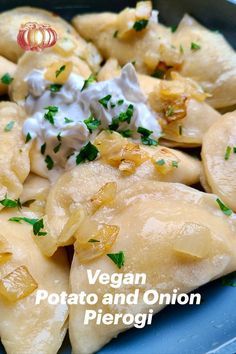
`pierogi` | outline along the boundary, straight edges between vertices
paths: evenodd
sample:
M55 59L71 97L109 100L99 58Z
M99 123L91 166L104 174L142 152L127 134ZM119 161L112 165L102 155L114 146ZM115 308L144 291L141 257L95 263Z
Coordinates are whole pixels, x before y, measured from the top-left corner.
M236 112L235 112L225 114L221 119L214 124L204 136L202 150L202 159L207 181L212 191L221 197L225 204L236 211L236 182L234 177L236 169Z
M7 195L8 198L17 199L23 191L23 184L30 171L30 163L29 156L30 142L25 145L25 139L22 132L22 125L25 118L25 111L14 103L8 102L1 102L0 105L0 195L1 201ZM0 209L3 207L0 204Z
M133 314L142 313L147 313L149 308L153 308L155 314L162 309L162 305L147 306L141 299L137 305L102 305L101 300L103 295L107 293L113 294L116 292L128 294L139 288L141 294L150 289L155 289L163 293L172 293L172 289L177 289L181 293L187 293L198 287L235 269L236 265L236 256L235 252L236 242L235 236L236 228L236 221L235 216L228 217L220 210L216 200L218 196L203 193L180 184L153 182L135 183L118 192L113 203L97 210L89 219L88 223L92 226L94 222L103 225L112 225L120 230L115 242L108 248L115 254L122 251L125 259L124 265L118 272L125 273L147 273L147 280L146 285L123 285L118 289L111 288L109 284L105 285L99 284L88 284L87 273L88 268L94 273L97 269L110 274L116 271L117 267L105 253L95 258L90 257L92 252L89 246L88 239L97 237L90 227L85 237L84 230L78 229L74 257L71 270L70 281L73 293L85 292L98 294L100 300L95 305L71 305L69 319L70 337L74 353L90 354L97 351L114 337L129 327L122 324L108 326L104 324L98 326L92 319L86 327L83 323L86 310L95 310L102 309L104 313L119 314L129 313ZM88 251L85 255L86 239Z
M66 333L67 325L68 309L66 304L51 305L46 302L36 305L36 289L44 289L50 292L55 292L68 291L68 280L69 268L67 262L67 258L64 250L58 251L53 258L47 258L42 255L32 237L31 233L32 226L25 223L20 224L16 222L9 221L10 218L17 216L35 218L35 214L31 213L25 209L21 213L12 211L2 211L0 215L1 226L0 243L0 254L1 258L0 267L0 310L1 314L0 329L0 337L7 353L16 354L20 353L29 354L33 353L52 354L57 353L62 343Z

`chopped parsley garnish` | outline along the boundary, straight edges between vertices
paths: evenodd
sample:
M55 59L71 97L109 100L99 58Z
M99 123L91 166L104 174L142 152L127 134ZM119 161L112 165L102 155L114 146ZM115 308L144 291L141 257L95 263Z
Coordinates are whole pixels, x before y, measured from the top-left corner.
M98 100L98 101L103 107L107 109L108 107L108 103L110 100L112 96L110 94L106 96Z
M133 133L133 131L129 129L125 129L127 130L119 131L119 133L124 137L131 137Z
M73 120L66 117L65 116L64 121L66 124L73 123L74 121Z
M202 48L201 47L199 44L192 42L191 45L191 49L192 51L196 51Z
M151 138L150 139L150 135L154 132L152 131L151 131L143 127L138 127L137 132L141 134L142 136L141 135L141 140L144 145L148 145L150 146L152 145L157 146L158 144L159 143L155 140Z
M157 69L151 76L156 78L163 79L165 75L165 71L160 69Z
M94 239L92 238L87 241L91 243L97 243L101 241Z
M134 106L131 104L130 104L125 112L121 112L118 117L120 122L128 122L126 123L130 124L131 119L133 115L134 110Z
M28 131L25 141L25 143L28 143L32 138L29 132Z
M98 151L97 147L90 142L88 142L80 151L76 158L76 163L77 165L81 163L87 161L85 160L91 161L95 160L97 156L99 151Z
M65 70L66 66L67 65L65 65L61 66L57 71L56 69L55 76L57 77Z
M138 32L139 31L141 31L146 28L148 24L148 20L146 19L142 19L137 21L136 21L133 26L133 29Z
M21 223L21 221L23 221L33 226L33 231L34 235L43 236L47 235L47 233L45 232L39 231L44 228L44 226L43 219L38 219L23 217L11 217L9 220L9 221Z
M230 155L232 151L232 150L231 146L227 146L224 157L225 160L229 160Z
M171 31L172 33L176 32L178 26L176 25L175 25L171 27Z
M6 198L0 201L0 205L1 203L4 207L9 208L21 208L22 206L21 201L20 203L20 199L11 200L11 199Z
M55 115L58 111L58 107L54 106L50 106L43 108L48 110L49 111L44 114L44 118L49 121L53 126L54 124L54 117Z
M179 135L182 135L183 131L183 129L182 125L179 125Z
M46 148L46 143L45 143L42 145L41 146L40 150L42 155L44 155Z
M118 32L118 30L116 30L113 35L113 38L117 38Z
M156 161L156 164L160 166L166 165L165 164L165 160L163 159L159 159L161 160Z
M92 131L97 129L99 126L100 124L101 126L101 121L97 119L91 114L89 118L84 120L84 124L85 123L87 127L90 132L91 134L92 132Z
M4 129L5 132L8 132L12 130L15 123L15 121L11 121L7 123Z
M172 161L172 167L178 168L178 161Z
M227 206L218 198L217 197L216 201L218 204L221 210L225 215L230 216L232 215L233 211Z
M54 163L52 159L48 154L45 159L45 162L47 166L48 170L52 170L54 166Z
M96 81L96 77L92 74L84 81L84 84L81 90L82 91L85 89L91 84Z
M136 60L134 60L130 63L134 66L136 65Z
M174 110L173 106L168 106L167 110L166 111L166 116L169 117L173 116L174 114Z
M116 104L112 102L111 101L110 107L113 108L117 105Z
M225 276L221 279L222 283L222 285L227 286L236 287L236 272L234 272L230 274Z
M115 130L116 131L119 127L119 117L114 117L113 119L112 117L112 122L109 126L110 131L111 130Z
M57 140L60 141L62 140L61 134L63 133L59 132L57 136Z
M123 251L121 251L117 253L112 253L106 255L117 265L117 266L120 270L124 265L125 261L125 256Z
M61 147L62 143L60 143L53 149L54 153L60 152L59 151Z
M119 99L117 102L118 107L119 106L123 104L124 102L124 100L123 99Z
M49 87L50 91L54 93L59 92L62 86L61 84L51 84Z
M233 152L236 153L236 146L234 147L233 148Z
M1 78L1 82L6 85L9 85L13 80L13 79L10 75L9 73L5 73Z

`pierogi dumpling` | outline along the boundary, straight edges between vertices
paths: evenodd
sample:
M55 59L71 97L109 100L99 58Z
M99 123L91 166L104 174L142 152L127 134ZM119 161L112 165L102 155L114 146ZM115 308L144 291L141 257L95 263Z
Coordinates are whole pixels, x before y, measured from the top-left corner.
M179 151L159 146L160 147L141 147L141 152L145 155L143 163L136 168L132 173L126 173L123 169L127 166L121 163L119 167L113 166L101 159L96 161L82 164L63 174L52 188L48 196L46 207L46 215L51 235L54 237L54 241L57 245L64 244L64 236L68 227L76 223L79 218L75 215L80 214L80 206L88 203L94 195L102 186L108 182L116 182L118 189L122 188L126 188L136 182L141 182L147 180L151 182L156 180L170 182L178 182L192 185L199 181L200 171L200 162L184 153ZM71 237L68 242L71 243Z
M12 78L16 69L16 65L12 62L1 56L0 57L0 79L6 74L10 74L8 75ZM0 82L0 95L7 94L8 92L8 84L4 84L1 79Z
M212 95L208 100L208 101L213 107L218 108L226 107L234 105L236 102L235 92L236 86L236 55L233 49L221 34L207 29L201 25L189 15L185 15L179 25L176 31L173 35L173 44L178 48L181 46L184 58L183 63L180 68L180 73L184 76L191 77L201 85L206 92Z
M204 94L199 86L191 79L182 77L176 73L172 73L172 81L161 80L142 74L137 74L138 80L141 88L145 95L149 98L149 102L153 110L157 112L163 122L162 126L165 139L175 143L175 146L192 147L202 145L202 136L209 128L213 124L222 116L219 113L205 102ZM113 58L108 60L101 70L98 76L98 80L103 81L119 76L121 70L116 59Z
M35 52L26 52L20 59L17 66L12 84L10 86L10 95L12 100L22 105L28 94L28 85L25 79L33 70L37 69L42 70L51 68L55 74L56 69L64 65L71 63L72 65L72 72L81 76L87 79L91 73L91 71L87 63L76 56L64 57L54 52L50 49L44 50L44 54L39 53Z
M12 199L17 199L20 195L23 189L23 184L30 171L30 163L29 156L30 142L25 143L25 138L22 133L22 125L25 118L25 111L14 103L8 102L1 102L0 105L0 200L4 199L6 195ZM0 209L3 208L1 204Z
M236 168L236 111L226 114L212 126L204 136L202 150L202 159L206 177L208 183L213 192L220 196L223 202L235 211L236 211L236 182L235 178Z
M73 353L88 354L96 352L104 345L130 326L124 325L121 320L117 325L112 323L108 326L104 324L96 325L96 320L90 320L88 324L84 325L85 310L103 311L112 315L130 313L134 315L138 313L147 313L151 307L156 314L165 306L158 303L150 307L142 301L142 295L147 290L154 289L161 293L172 293L173 289L177 289L181 293L187 293L210 281L236 269L236 221L235 216L227 217L219 208L215 195L206 194L180 184L142 181L141 183L133 184L117 193L116 198L113 204L102 207L89 219L88 224L93 226L93 223L116 226L119 231L118 235L112 246L96 259L90 259L91 248L89 240L97 237L88 233L85 240L82 229L78 228L77 237L78 247L74 246L76 251L73 259L70 277L71 288L73 293L85 292L97 294L99 299L96 305L70 305L69 328ZM117 289L112 288L109 283L103 284L97 282L93 285L88 283L87 269L94 275L97 269L111 276L114 272L135 274L144 272L147 276L146 285L122 285ZM122 293L129 294L138 288L140 292L138 305L104 305L101 300L105 293ZM122 251L124 256L124 266L119 269L105 253L114 254ZM82 254L80 246L86 247L86 238L88 247L87 259Z
M51 305L46 301L36 304L36 288L48 291L50 293L59 293L63 291L68 291L68 281L69 269L65 251L61 250L56 253L53 258L44 257L41 253L33 239L31 234L32 226L23 222L20 224L16 222L7 221L12 217L18 215L34 218L34 214L28 212L25 208L21 214L18 212L1 211L0 216L1 227L0 242L0 254L3 258L0 264L0 311L1 315L0 328L0 338L8 354L30 354L34 353L47 354L55 354L59 349L66 334L68 311L67 305L63 304ZM14 283L13 276L7 291L3 292L4 278L18 271L18 284L17 286L17 277ZM25 295L16 300L16 294L20 296L20 290ZM9 259L4 258L7 248ZM26 274L20 274L23 268Z
M118 14L110 13L92 14L75 16L72 22L79 34L87 40L91 40L97 47L105 59L112 57L116 58L121 66L129 62L135 62L135 66L138 72L147 73L153 73L160 61L171 66L179 65L181 61L181 57L180 52L171 46L171 30L157 22L157 11L152 14L151 3L148 1L137 3L136 9L132 8L127 8ZM135 23L139 24L140 20L148 21L145 27L135 29ZM138 9L142 6L147 7L147 11L141 14Z

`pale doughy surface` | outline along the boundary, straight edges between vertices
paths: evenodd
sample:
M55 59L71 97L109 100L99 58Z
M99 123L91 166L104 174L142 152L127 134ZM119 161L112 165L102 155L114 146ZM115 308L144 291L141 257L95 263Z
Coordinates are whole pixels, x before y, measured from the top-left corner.
M134 285L121 286L118 292L131 293L137 286L142 293L147 289L156 289L164 293L169 292L176 287L181 293L190 291L213 279L233 270L236 265L236 257L234 249L236 245L235 233L236 229L235 219L227 217L220 211L216 202L216 196L205 194L180 184L152 182L152 183L145 182L141 184L135 184L118 194L116 201L111 207L102 208L90 219L119 226L120 231L112 252L125 251L125 265L119 272L147 273L147 285L138 286ZM85 313L85 306L79 305L70 307L70 337L72 344L73 352L86 354L95 352L119 333L128 328L123 325L98 326L93 322L86 326L82 324ZM96 260L81 264L77 255L75 253L72 265L70 280L73 292L78 292L83 290L87 292L95 292L99 297L108 292L113 293L118 290L113 289L108 285L88 285L86 270L90 268L93 272L98 269L111 275L117 269L112 261L105 255ZM210 237L209 247L206 256L201 259L187 259L183 261L173 248L180 229L187 223L196 223L207 229L206 241ZM115 313L123 313L127 312L135 314L139 312L144 313L148 311L148 306L140 302L138 305L103 306L99 301L98 305L88 306L86 308L95 309L101 308L104 312ZM162 307L158 305L154 307L154 312L159 312Z
M0 302L1 321L0 322L0 334L1 340L7 352L13 354L30 354L34 353L41 354L52 354L57 353L62 343L66 333L67 325L68 309L66 305L49 305L48 302L43 302L39 305L35 305L36 295L36 290L30 295L15 303L10 303L1 297ZM67 258L64 250L60 250L53 258L47 258L43 256L33 239L32 232L32 226L25 224L14 223L7 220L11 217L22 214L13 211L2 211L0 215L1 227L1 235L8 241L13 254L11 260L0 266L0 278L4 277L18 267L24 265L28 270L38 284L38 289L44 289L50 292L60 293L62 291L68 291L68 280L69 268L67 262ZM25 208L23 215L30 217L35 217L34 214L30 213Z
M16 199L19 197L23 189L23 184L30 171L29 153L30 143L25 144L25 138L22 132L22 125L25 118L25 111L14 103L8 102L1 102L0 105L0 195L1 201L6 194L9 198ZM10 122L14 122L11 130L6 132L6 127Z
M236 212L236 182L234 177L236 169L236 155L233 151L233 147L236 146L236 112L235 112L225 114L218 122L213 125L205 135L203 140L202 155L203 163L205 170L207 181L213 192L220 196L225 203ZM227 147L232 148L228 160L225 158Z

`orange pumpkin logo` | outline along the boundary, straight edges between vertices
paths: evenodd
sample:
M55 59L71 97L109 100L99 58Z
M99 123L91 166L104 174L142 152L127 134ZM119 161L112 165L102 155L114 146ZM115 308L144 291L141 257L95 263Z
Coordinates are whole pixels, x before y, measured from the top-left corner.
M56 42L57 40L57 34L55 30L49 25L43 24L39 24L35 22L28 22L28 23L21 25L19 32L18 31L17 41L19 45L23 50L28 51L41 51L46 48L53 46Z

